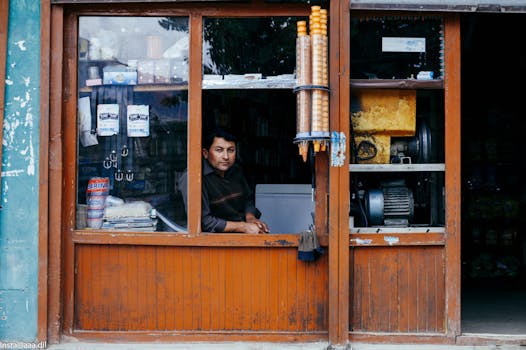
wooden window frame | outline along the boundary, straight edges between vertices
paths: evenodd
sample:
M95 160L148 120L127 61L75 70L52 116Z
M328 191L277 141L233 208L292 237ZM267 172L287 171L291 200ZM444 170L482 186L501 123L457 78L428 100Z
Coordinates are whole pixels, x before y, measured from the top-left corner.
M445 227L444 232L433 234L406 233L397 235L400 239L399 245L413 247L437 246L443 248L445 292L445 321L443 334L437 334L436 338L432 340L424 335L399 333L394 332L381 335L366 332L362 333L347 331L348 341L365 342L410 342L455 343L457 337L460 333L460 163L460 55L460 18L458 14L426 12L403 12L408 16L438 16L443 18L444 24L444 72L443 83L434 83L430 86L423 82L419 82L415 85L407 86L406 82L389 82L384 88L417 88L425 89L430 88L444 90L444 140L445 168L444 172L445 188ZM345 13L342 10L342 16L357 17L372 15L377 17L399 15L396 11L354 11L352 6L348 6ZM361 246L354 241L359 236L355 234L350 234L344 239L340 239L339 246L341 256L348 256L347 262L353 259L349 256L349 250L343 251L344 244L349 248ZM341 101L340 107L344 112L340 114L341 129L349 130L349 119L347 101ZM341 94L348 93L351 87L363 87L362 81L347 78L350 86L342 86L340 90ZM383 235L368 234L373 246L389 246L383 239ZM348 314L340 313L338 326L349 325ZM351 39L341 40L341 50L345 55L349 55L349 47L344 47ZM347 306L352 307L352 298L353 288L351 287L349 292ZM339 277L341 279L348 279L351 271L343 271ZM338 231L342 232L346 227L343 221ZM350 56L341 60L345 62L350 62ZM345 342L343 336L337 340L341 343ZM340 307L344 310L346 305L340 303ZM345 34L350 31L341 29ZM341 257L340 264L344 261ZM347 285L353 285L352 281Z
M188 189L189 193L200 193L201 183L201 163L189 161L201 158L201 127L202 69L201 55L202 47L202 21L204 17L229 17L242 18L268 16L308 16L308 7L296 4L281 5L271 5L259 2L254 4L224 4L220 7L205 6L200 4L182 4L175 9L164 6L155 11L129 7L121 8L115 15L165 16L170 15L188 16L190 26L190 63L188 93L188 170L189 178ZM77 16L86 15L113 15L106 9L91 6L85 9L81 8L73 10L66 18L65 27L72 28L76 30L66 30L69 34L65 41L72 43L72 47L66 49L67 60L74 63L75 57L76 38L72 34L78 32L75 23ZM202 236L200 220L201 210L200 197L189 195L188 204L188 232L183 236ZM77 168L73 160L75 145L72 133L65 137L67 148L65 157L72 166L67 168L66 178L75 179L74 169ZM328 166L325 160L317 160L320 177L317 181L320 185L318 192L320 198L326 197L323 184L327 182L327 171L321 169ZM76 65L69 65L65 76L69 77L67 84L73 96L76 92ZM72 226L68 230L73 232L74 239L94 241L99 234L77 231ZM76 107L76 99L69 99L65 106L66 114L71 115ZM324 227L320 231L326 234L327 228L326 221L321 214L321 209L316 211L320 213L317 218L318 227ZM74 198L71 192L68 196L69 213L74 212ZM157 237L165 242L166 234L162 233L151 233L148 238ZM141 243L144 234L127 233L126 237L136 236ZM236 234L227 238L227 242L240 236ZM261 241L259 237L252 237L248 240ZM221 241L230 234L222 234L222 238L216 238ZM117 233L115 237L119 239L125 239ZM206 240L216 240L209 235ZM170 237L182 235L170 233ZM245 234L242 240L246 241L248 237ZM76 127L72 124L67 127Z
M64 37L50 43L52 52L64 52L64 57L52 56L56 59L51 64L51 71L61 72L62 79L51 83L50 131L52 135L56 132L61 133L61 141L50 145L50 154L62 154L62 160L52 177L49 191L53 194L49 201L58 204L61 220L49 225L59 229L60 237L50 231L50 243L54 236L60 240L53 249L63 251L61 255L50 257L50 264L62 266L63 309L51 302L50 307L54 312L48 320L51 339L58 339L61 333L59 317L64 318L63 326L66 334L71 334L73 328L74 306L74 264L76 244L143 245L218 247L294 247L298 245L299 234L273 234L263 235L241 234L202 234L201 229L201 163L189 160L201 159L202 37L203 17L223 17L240 18L270 16L308 16L311 8L303 4L271 4L258 1L252 3L226 3L216 6L200 3L172 5L160 4L154 9L145 5L123 5L116 9L112 4L90 5L52 5L52 33ZM158 232L144 233L76 230L75 225L76 171L77 165L76 153L77 133L67 131L76 130L76 118L67 117L77 115L77 55L78 17L83 15L126 16L188 16L190 27L190 62L188 96L188 169L189 177L188 192L200 194L188 197L188 233ZM315 219L321 244L325 246L329 243L328 186L329 167L327 152L316 155L316 189ZM55 284L49 291L54 297L61 294ZM336 72L331 70L331 79L338 80ZM52 187L58 191L52 193ZM51 74L52 79L58 75Z

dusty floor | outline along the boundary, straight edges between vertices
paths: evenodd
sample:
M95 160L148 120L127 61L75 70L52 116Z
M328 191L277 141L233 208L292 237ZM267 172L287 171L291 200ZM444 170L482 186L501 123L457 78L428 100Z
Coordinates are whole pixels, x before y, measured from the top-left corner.
M519 335L526 335L526 289L522 287L518 289L500 285L497 283L490 285L467 288L463 289L462 298L461 325L462 333L504 334Z

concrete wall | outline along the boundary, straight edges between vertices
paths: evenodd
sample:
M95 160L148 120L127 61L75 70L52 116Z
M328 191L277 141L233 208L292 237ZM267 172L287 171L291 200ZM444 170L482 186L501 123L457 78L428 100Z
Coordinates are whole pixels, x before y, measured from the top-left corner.
M0 197L2 208L0 212L0 340L35 341L37 333L38 228L39 152L40 98L39 94L40 56L40 0L8 0L10 2L7 50L5 92L5 111L3 129L2 178Z

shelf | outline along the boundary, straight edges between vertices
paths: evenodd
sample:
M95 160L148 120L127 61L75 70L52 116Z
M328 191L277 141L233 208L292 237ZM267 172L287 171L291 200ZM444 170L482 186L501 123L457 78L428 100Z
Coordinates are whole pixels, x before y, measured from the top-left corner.
M215 79L203 80L202 87L204 89L212 90L213 89L293 89L296 85L296 79L292 78L268 78L264 79L248 80L244 79L232 80L229 79L225 80Z
M351 89L355 88L356 89L444 89L444 83L442 79L428 80L404 79L350 79L350 85Z
M182 90L188 90L188 83L180 83L178 84L152 84L130 85L97 85L104 87L112 87L119 86L124 87L133 86L134 92L154 92ZM91 92L93 87L83 87L79 89L79 92Z
M202 85L202 89L207 90L232 89L293 89L296 85L296 79L260 79L262 80L242 81L214 80L203 80ZM188 90L188 84L186 83L174 84L147 84L133 85L134 91L137 92L156 92L182 90ZM83 93L90 92L92 91L92 87L83 87L78 90ZM98 85L101 86L107 87L120 86L129 86L127 85Z
M349 164L349 172L441 172L445 171L445 163L430 163L428 164Z
M350 228L350 233L353 234L397 234L420 233L445 233L445 227L431 227L425 226L403 227L385 227L354 227Z

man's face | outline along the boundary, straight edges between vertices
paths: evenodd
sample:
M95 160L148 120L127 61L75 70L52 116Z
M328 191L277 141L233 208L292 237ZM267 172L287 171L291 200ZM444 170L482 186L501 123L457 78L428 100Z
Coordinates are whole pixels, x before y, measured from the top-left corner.
M235 142L225 140L224 138L215 137L213 142L209 150L205 149L204 148L202 152L205 159L207 159L211 166L222 176L223 176L228 169L233 166L236 156L236 147Z

